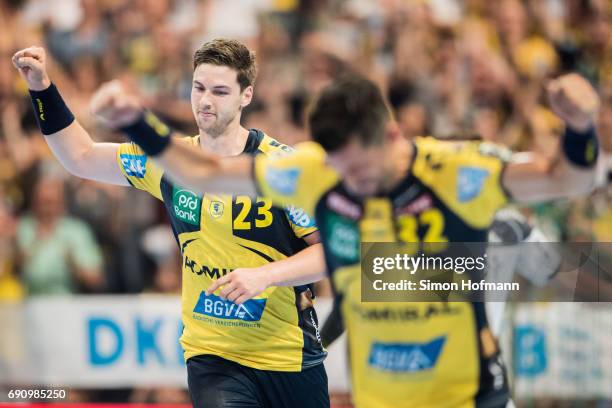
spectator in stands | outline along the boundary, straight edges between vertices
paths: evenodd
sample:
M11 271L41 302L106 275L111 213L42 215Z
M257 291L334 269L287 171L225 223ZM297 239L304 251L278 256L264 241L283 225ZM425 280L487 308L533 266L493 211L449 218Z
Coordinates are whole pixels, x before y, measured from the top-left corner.
M17 275L17 259L16 242L15 238L17 221L14 215L6 203L0 200L0 225L3 225L0 229L0 302L18 301L23 297L24 291Z
M102 266L100 250L89 227L81 221L65 215L64 181L58 179L41 179L35 187L31 214L21 217L17 229L17 240L22 259L22 278L29 295L54 295L78 293L82 290L89 292L97 292L103 289L104 282L101 270Z

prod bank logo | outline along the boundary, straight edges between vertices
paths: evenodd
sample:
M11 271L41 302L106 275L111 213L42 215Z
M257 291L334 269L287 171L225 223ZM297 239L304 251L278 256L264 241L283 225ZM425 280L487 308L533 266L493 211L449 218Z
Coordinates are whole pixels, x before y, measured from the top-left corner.
M415 373L432 369L436 364L446 339L445 335L426 343L374 343L371 349L368 363L372 367L383 371L387 371L399 373Z
M173 206L176 217L184 222L194 225L199 225L201 204L201 200L199 196L188 190L177 188L176 185L173 189Z
M266 299L252 299L247 301L240 305L234 303L223 299L213 294L207 296L204 290L200 295L199 299L193 311L193 312L216 318L238 320L252 322L261 320L262 315L266 304Z

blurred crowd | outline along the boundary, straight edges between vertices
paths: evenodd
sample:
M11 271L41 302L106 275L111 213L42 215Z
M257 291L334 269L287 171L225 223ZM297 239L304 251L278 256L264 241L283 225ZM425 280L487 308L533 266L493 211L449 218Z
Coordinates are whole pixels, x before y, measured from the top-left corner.
M94 91L104 82L118 77L139 94L147 106L185 134L196 133L189 103L193 52L201 43L220 36L242 40L256 51L259 71L254 101L244 114L244 125L261 129L289 145L307 139L304 117L309 103L319 90L343 72L356 71L373 78L386 91L406 138L428 134L443 138L481 138L501 143L515 150L535 151L544 163L556 160L562 125L546 106L545 82L563 72L576 71L587 77L599 89L603 102L597 124L605 156L612 153L612 1L603 0L301 0L1 0L0 9L0 300L18 299L28 295L80 293L130 293L149 291L173 293L180 292L180 257L159 201L135 190L78 179L67 174L53 158L36 126L25 84L11 65L10 56L17 50L35 44L48 48L51 74L74 113L97 141L123 141L122 137L100 126L89 113L88 103ZM612 213L608 206L609 157L604 157L598 191L587 199L550 203L529 209L556 240L612 241Z
M52 156L36 127L25 85L9 62L13 52L36 43L46 47L50 56L50 72L72 110L97 141L123 141L122 137L98 125L87 110L92 93L104 82L118 77L140 94L146 106L187 135L196 133L189 103L193 51L205 41L222 36L240 39L256 50L259 70L254 101L244 114L245 126L259 128L290 145L308 138L303 119L309 103L321 88L343 72L355 71L371 77L386 91L406 138L427 134L442 138L481 138L501 143L513 149L538 152L544 164L556 159L562 125L547 107L544 93L546 81L563 72L576 71L587 77L601 93L603 104L597 123L605 156L612 152L612 1L605 0L313 0L4 0L0 2L0 288L0 299L18 299L26 295L84 293L129 293L150 291L174 293L180 291L180 258L159 201L132 189L101 184L69 176ZM557 240L612 241L612 219L606 186L609 178L604 156L598 191L590 199L545 204L529 209Z
M308 139L304 116L311 99L323 87L343 72L354 71L371 77L385 90L406 138L428 134L443 138L481 138L501 143L515 150L535 151L545 164L558 158L562 125L547 107L545 82L563 72L576 71L588 78L600 91L602 106L597 124L604 152L597 190L590 197L545 204L526 209L555 240L612 242L611 174L612 160L612 0L67 0L0 0L0 301L20 300L26 296L80 293L180 293L180 256L160 203L145 193L75 178L64 171L51 154L37 128L26 87L11 64L12 53L27 46L42 45L48 50L51 76L76 116L97 141L124 141L122 137L98 125L87 110L92 93L104 82L118 77L141 96L147 107L185 134L196 134L189 102L193 51L203 42L219 37L239 38L256 51L259 71L253 104L244 113L244 125L261 129L283 142L293 144ZM146 390L139 391L142 400L149 398Z

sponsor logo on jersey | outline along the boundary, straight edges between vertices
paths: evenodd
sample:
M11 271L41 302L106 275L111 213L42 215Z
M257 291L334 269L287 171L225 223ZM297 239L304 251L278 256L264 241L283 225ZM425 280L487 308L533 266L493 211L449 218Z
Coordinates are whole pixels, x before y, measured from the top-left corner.
M296 192L298 178L301 172L300 168L293 168L281 169L269 168L267 171L265 176L266 182L271 188L283 195L292 195Z
M326 202L327 206L332 210L342 215L355 220L359 219L362 215L362 211L361 207L347 198L336 192L331 192L328 196Z
M384 371L407 373L416 373L432 369L436 364L446 340L446 336L440 336L426 343L374 343L371 349L368 362L371 367Z
M360 234L356 223L334 214L330 214L327 218L326 223L326 229L328 236L327 240L329 249L333 255L347 262L359 262Z
M241 320L250 322L262 320L261 319L266 303L266 299L251 299L239 305L227 300L225 300L213 294L207 296L206 292L202 291L193 311L195 313L221 319Z
M199 276L203 275L211 278L212 279L217 279L229 273L234 269L230 268L213 267L205 265L200 265L188 257L185 257L185 268L187 268L193 273Z
M147 157L146 155L142 155L120 154L120 160L125 172L126 172L127 176L139 178L144 178L146 173L146 167Z
M423 308L407 306L403 308L397 308L379 307L372 309L365 309L358 304L351 304L352 311L362 319L373 321L395 321L399 322L424 321L438 317L443 317L461 314L463 310L449 303L432 303Z
M214 218L218 218L222 216L224 211L224 206L223 202L217 201L212 201L210 205L209 210L210 213Z
M477 167L461 167L458 172L457 179L457 192L459 201L464 202L469 201L477 197L481 191L485 181L489 175L489 172L485 169Z
M432 207L433 205L433 201L431 195L426 193L418 197L414 201L407 205L402 208L400 208L395 211L396 215L403 214L418 214Z
M175 186L173 189L173 207L176 217L182 221L194 225L199 225L201 204L201 198L189 190L182 189Z
M307 228L314 227L315 225L313 218L311 217L301 208L293 206L289 206L284 209L290 221L294 224L300 227Z
M442 159L438 154L438 156L434 158L431 153L429 153L425 155L425 160L427 164L431 169L435 171L440 170L443 166Z
M271 146L280 148L283 151L289 153L293 151L294 149L273 139L269 143Z

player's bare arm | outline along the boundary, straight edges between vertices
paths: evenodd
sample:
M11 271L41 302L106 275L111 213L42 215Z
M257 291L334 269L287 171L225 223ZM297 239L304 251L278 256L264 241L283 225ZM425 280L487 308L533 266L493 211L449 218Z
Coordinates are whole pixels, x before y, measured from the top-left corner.
M257 268L239 268L215 281L206 291L207 296L221 288L218 296L239 304L260 294L270 286L299 286L315 282L325 277L326 271L323 248L319 241L319 232L309 235L305 239L311 246L290 257L280 261L272 262Z
M76 176L118 185L128 185L116 163L116 156L118 144L110 143L96 143L72 115L64 103L58 91L51 81L47 72L46 54L44 48L33 46L19 51L12 56L12 63L26 82L30 90L38 122L48 144L53 153L66 170Z
M546 89L551 108L565 122L566 132L561 143L561 156L554 164L533 153L523 153L515 154L512 161L507 167L503 177L503 184L514 199L520 202L532 202L579 195L590 191L594 184L597 155L597 140L594 128L594 118L599 107L599 97L591 85L583 78L576 74L567 74L549 83Z

